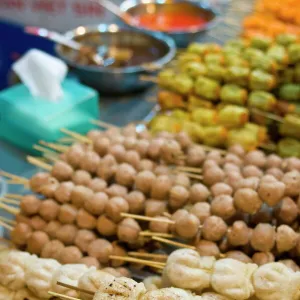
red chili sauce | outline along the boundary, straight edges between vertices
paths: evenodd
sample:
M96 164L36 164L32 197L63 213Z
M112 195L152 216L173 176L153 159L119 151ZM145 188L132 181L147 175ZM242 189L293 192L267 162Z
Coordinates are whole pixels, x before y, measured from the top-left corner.
M200 28L207 23L207 19L203 17L196 14L191 14L191 12L177 11L166 11L162 12L157 12L152 14L146 13L134 17L139 25L144 28L157 31L183 31L190 30L194 28Z

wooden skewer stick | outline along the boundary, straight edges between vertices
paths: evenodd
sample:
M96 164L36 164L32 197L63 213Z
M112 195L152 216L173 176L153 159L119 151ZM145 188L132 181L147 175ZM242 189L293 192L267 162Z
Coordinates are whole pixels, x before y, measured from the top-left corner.
M90 122L91 123L100 127L102 127L106 129L115 128L119 129L119 127L115 125L111 124L108 123L103 121L91 119Z
M136 257L149 258L166 259L168 258L168 255L164 254L147 253L133 252L128 252L128 255L131 256Z
M167 244L179 247L180 248L188 248L194 250L196 250L196 247L194 246L188 245L183 243L177 242L162 238L158 237L153 237L152 239L156 241L157 241Z
M44 153L43 157L47 160L53 162L58 162L60 159L57 157L47 153Z
M53 143L49 143L42 140L39 141L40 144L45 146L49 148L57 151L61 153L61 152L65 152L67 151L69 147L64 145L61 145Z
M165 238L173 238L175 237L171 234L166 233L154 232L146 231L142 231L141 233L140 231L140 236L150 237L157 236Z
M22 195L16 194L5 194L5 198L12 198L21 200L23 197Z
M171 224L175 224L175 221L163 219L156 218L154 217L150 217L138 215L125 213L121 213L122 218L123 217L126 217L135 219L145 221L155 221L165 223Z
M63 137L59 139L58 142L61 143L73 143L77 141L77 140L71 137Z
M4 222L5 221L0 220L0 225L9 230L10 231L14 230L13 229L13 227Z
M17 215L18 214L20 210L16 208L12 207L1 202L0 203L0 209L2 209L9 213L13 215Z
M92 140L91 140L85 136L84 136L80 134L69 130L64 128L59 129L64 133L84 143L92 144Z
M222 149L209 146L201 144L200 146L206 151L218 151L222 154L226 154L227 152L226 150Z
M60 283L58 280L57 285L61 286L74 290L90 295L94 295L96 293L92 291L91 291L76 287L76 286L71 285L61 282Z
M52 166L48 164L43 162L36 158L31 156L27 156L27 161L33 165L34 165L43 169L48 170L46 171L50 171L52 170Z
M184 174L189 177L193 179L203 180L203 176L194 174L193 173L185 172ZM177 170L174 171L177 173L181 173L182 172L178 172Z
M48 294L55 297L68 300L81 300L81 299L73 297L68 296L61 294L50 291L48 291Z
M36 145L33 145L33 149L34 149L43 153L46 153L56 156L58 155L58 153L45 147L38 145L34 144Z
M251 111L256 114L263 116L267 118L275 121L280 123L284 123L284 119L283 118L278 116L274 114L259 110L260 109L252 108Z
M2 198L1 196L0 201L4 203L16 205L20 205L20 201L12 199L7 199L3 197Z
M113 255L109 257L112 260L118 260L130 262L142 264L147 266L154 267L159 269L163 269L165 264L163 263L146 260L131 257L115 256Z
M175 169L176 171L189 172L193 173L202 174L202 169L193 167L191 167L177 166Z
M17 182L26 183L28 183L28 179L27 178L15 175L1 170L0 172L0 176L2 176L13 180Z
M5 217L1 216L0 215L0 220L10 225L15 226L16 225L16 221L15 220L11 220Z

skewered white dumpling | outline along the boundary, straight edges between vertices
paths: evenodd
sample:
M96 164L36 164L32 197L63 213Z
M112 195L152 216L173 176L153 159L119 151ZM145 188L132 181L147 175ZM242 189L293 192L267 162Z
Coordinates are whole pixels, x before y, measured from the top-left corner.
M25 272L26 264L31 255L28 253L15 250L12 250L4 256L0 264L0 284L12 290L16 290L20 289L25 288Z
M77 286L79 278L86 272L89 270L87 266L83 264L65 264L67 265L63 265L59 268L53 273L52 282L52 290L55 292L66 295L72 297L78 297L79 293L78 292L56 284L58 283L56 282L62 282L73 286Z
M29 262L26 267L26 273L25 278L27 286L31 292L35 294L39 298L43 298L48 299L51 297L48 293L52 286L52 277L55 271L61 266L60 263L53 259L41 259L35 258L37 259L29 259Z
M0 286L0 300L13 300L13 299L15 292L3 286Z
M162 277L160 276L147 276L143 281L143 282L145 286L147 291L150 291L160 289L162 286Z
M149 291L144 295L141 298L141 300L199 300L197 299L202 300L202 297L198 296L194 296L191 292L178 288L165 288L157 290Z
M300 272L294 272L283 264L281 263L268 263L258 268L253 277L253 282L255 290L255 294L258 299L263 300L300 300Z
M101 285L99 289L96 293L93 299L94 300L113 300L111 299L118 300L126 300L124 299L138 300L146 293L146 289L143 283L138 283L135 281L131 279L124 277L118 277L120 278L115 278L113 282L108 285L104 286L105 285Z
M179 288L193 290L191 291L201 292L205 288L210 288L211 275L215 261L215 257L201 257L196 251L189 249L181 249L173 252L171 254L168 258L166 266L166 275L172 286L175 286Z
M201 296L201 300L232 300L227 297L216 293L210 292L206 292L208 293L203 293Z
M38 300L40 299L36 297L26 288L24 289L20 289L22 290L15 291L13 298L13 300Z
M251 279L253 272L257 269L257 265L248 263L248 264L233 259L228 258L217 261L214 266L212 277L212 286L214 290L221 294L233 299L238 300L244 300L250 298L254 293L254 288L252 284Z

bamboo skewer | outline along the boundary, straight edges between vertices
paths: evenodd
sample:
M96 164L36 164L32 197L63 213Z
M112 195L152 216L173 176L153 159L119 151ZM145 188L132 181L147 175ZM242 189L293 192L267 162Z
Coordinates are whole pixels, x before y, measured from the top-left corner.
M159 219L159 218L143 216L131 214L125 213L121 213L122 218L123 217L126 217L135 219L143 221L154 221L166 223L171 224L175 224L175 222L171 220Z
M160 269L163 269L165 264L160 262L157 262L146 260L130 257L122 256L117 256L111 255L109 258L112 260L119 260L123 261L136 263L141 264L152 267Z
M61 153L66 151L70 148L68 146L56 144L54 143L49 143L42 140L39 141L40 144L45 146L49 148L57 151Z
M49 161L54 162L58 162L60 159L59 158L52 155L50 155L46 153L44 153L43 158Z
M74 297L68 296L61 294L50 291L48 291L48 294L55 297L68 300L81 300L80 298L76 298Z
M191 167L178 166L174 169L177 171L189 172L193 173L202 174L202 169L193 167Z
M11 220L5 217L1 216L0 215L0 220L10 225L15 226L16 225L16 221L15 220Z
M152 239L156 241L171 245L176 246L180 248L188 248L194 250L196 250L196 247L194 246L188 245L183 243L177 242L162 238L158 237L153 237Z
M284 123L284 122L283 118L278 116L271 113L270 113L263 111L260 110L255 108L253 108L250 110L256 114L258 114L267 118L275 121L280 123Z
M91 291L87 290L74 286L61 282L59 282L58 280L57 285L65 287L70 289L75 290L79 292L80 292L90 295L94 295L95 293Z
M201 181L202 179L203 181L203 176L194 174L193 173L185 172L184 174L189 177L193 179L197 179ZM177 173L181 173L180 171L176 170L174 171Z
M168 255L164 254L147 253L133 252L128 252L128 255L131 256L135 257L148 258L163 259L167 259L168 257Z
M2 202L7 204L20 205L20 201L12 199L6 199L5 197L1 197L0 200Z
M13 226L8 225L8 224L1 220L0 221L0 225L7 229L7 230L12 231L13 230Z
M5 194L5 198L12 198L21 200L23 197L22 195L16 194Z
M34 144L36 145L33 145L33 149L34 149L43 153L46 153L51 154L55 156L59 155L58 154L58 153L45 147L38 145Z
M2 176L8 178L17 182L26 183L26 184L28 183L28 179L27 178L15 175L1 170L0 172L0 176Z
M36 158L31 156L27 156L27 161L33 165L34 165L43 169L48 170L46 171L50 171L52 170L52 166L48 164L43 162Z
M77 140L71 137L63 137L59 139L58 142L61 143L75 143Z
M96 125L100 127L102 127L106 129L116 128L119 129L119 127L115 125L113 125L103 121L91 119L90 122L92 124Z
M59 129L64 133L84 143L92 144L92 141L88 138L87 137L75 132L69 130L64 128Z
M17 215L19 213L19 209L12 207L1 202L0 203L0 209L2 209L9 213L13 215Z
M160 237L169 238L173 238L175 237L171 234L165 233L156 232L145 231L141 232L140 231L140 236L149 237L157 236Z

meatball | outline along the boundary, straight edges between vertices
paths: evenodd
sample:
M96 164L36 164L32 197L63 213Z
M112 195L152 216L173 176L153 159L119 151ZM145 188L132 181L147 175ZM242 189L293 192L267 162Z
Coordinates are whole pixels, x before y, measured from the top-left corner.
M138 173L135 179L135 185L136 189L142 192L147 195L148 194L150 193L152 186L155 181L156 177L153 172L145 170Z
M275 244L275 240L276 236L275 229L270 224L266 224L262 223L256 226L253 231L250 242L253 249L263 252L270 252L273 248Z
M43 195L47 198L54 198L54 195L56 191L60 185L60 184L55 178L51 177L48 182L49 183L43 184L45 185L40 186L39 191L39 193Z
M240 167L232 163L227 163L229 162L225 163L223 166L223 169L225 173L226 174L227 174L233 171L238 172L240 172Z
M219 167L213 167L205 170L203 174L203 181L206 185L211 186L219 182L223 182L225 177L225 174L223 170Z
M156 176L165 175L169 176L171 172L170 173L170 169L169 166L160 164L156 166L154 170L154 172Z
M232 153L227 153L225 157L224 158L224 163L231 163L237 166L242 166L243 162L241 158L238 156Z
M211 203L211 213L220 217L225 220L229 219L235 215L236 214L236 210L234 204L233 198L231 196L227 195L222 195L215 197Z
M87 199L84 203L84 207L86 210L88 212L94 215L99 216L104 213L106 207L109 201L109 199L106 193L102 192L98 192L94 194L93 195L92 197Z
M36 215L37 216L32 217L30 223L31 227L36 231L44 231L47 225L47 224L41 217Z
M100 160L101 160L99 156L96 152L89 150L87 151L86 151L83 157L80 162L80 167L81 169L93 174L94 173L96 173L99 163L100 165Z
M270 206L273 207L277 205L285 194L285 188L286 188L284 183L279 181L275 182L269 182L261 181L258 188L258 194L260 198Z
M231 227L232 228L229 228L227 233L227 237L229 244L236 247L237 246L244 246L248 244L249 243L250 235L249 229L247 225L244 221L235 221Z
M88 186L90 183L92 179L92 177L90 173L84 170L76 170L73 175L72 178L73 183L76 185Z
M290 250L296 247L299 238L299 234L294 231L290 226L286 225L281 225L277 228L276 237L276 246L279 253L285 252Z
M170 190L172 186L172 182L168 175L161 175L157 177L153 182L151 190L151 198L160 200L164 200L167 199Z
M240 157L240 158L244 158L245 154L245 151L243 147L242 146L238 144L235 144L233 145L228 148L228 152L236 155Z
M286 196L292 196L290 197L297 196L300 194L300 172L296 171L291 171L286 173L285 173L282 179L282 181L285 185L286 186L285 193Z
M137 140L135 137L126 137L124 141L124 146L126 150L131 150L135 148Z
M145 206L145 215L151 217L153 217L161 215L167 210L167 202L158 200L156 200L150 199L146 201Z
M164 139L160 138L156 138L152 140L151 139L148 149L148 155L152 160L156 160L160 158L160 154L161 148L164 143Z
M232 187L225 183L220 182L215 184L211 187L211 192L213 197L216 197L222 195L227 195L232 196L233 192L233 191Z
M263 175L263 173L257 166L253 165L249 165L245 166L242 170L242 173L245 178L252 177L262 177Z
M113 184L107 188L106 191L107 195L110 197L116 197L114 196L125 197L127 195L128 191L128 189L124 186L117 184Z
M116 223L118 223L122 218L121 214L123 213L127 213L129 210L129 206L127 202L124 198L120 197L114 197L110 199L106 206L105 210L106 214L110 219Z
M144 139L139 139L141 140L137 140L135 147L135 149L142 159L143 158L147 156L147 154L150 143L148 140Z
M165 140L165 141L161 147L161 156L162 160L166 162L167 164L171 163L175 163L177 160L179 155L182 153L180 145L176 140Z
M84 253L86 253L88 249L89 244L95 240L96 240L97 237L94 232L84 229L80 229L82 230L78 230L74 242L77 247Z
M66 161L73 167L76 169L77 168L80 166L80 162L82 158L83 158L85 153L84 149L81 144L75 144L71 146L70 146L66 153L65 152L66 157Z
M89 188L94 192L97 193L97 192L101 192L105 191L105 190L107 186L107 185L106 181L100 178L94 177L96 178L94 178L89 182L88 187Z
M270 168L266 170L266 174L269 175L270 175L274 176L277 180L281 180L284 174L282 170L278 168Z
M117 224L115 223L105 215L103 215L99 217L97 221L96 228L99 233L104 236L112 236L116 234L117 232Z
M105 162L102 163L101 162L97 170L97 176L98 176L102 179L106 181L107 181L111 180L116 173L117 167L117 165L115 164L108 164Z
M41 200L36 197L37 196L31 195L27 195L23 196L21 201L20 204L20 212L26 216L31 216L37 214L39 211L41 203Z
M134 150L130 150L126 152L125 157L125 162L132 166L137 170L138 170L140 161L141 161L141 158L138 152Z
M206 186L200 183L196 183L198 184L193 184L190 190L190 192L189 201L192 203L203 202L207 201L210 195L210 192Z
M131 187L135 181L136 173L135 169L130 165L125 163L124 163L118 166L115 177L115 179L118 184L123 185L129 187Z
M138 170L141 172L142 171L153 171L154 167L155 167L155 163L152 161L148 159L142 159L139 164Z
M83 264L87 266L88 267L95 267L96 269L100 269L101 267L100 263L99 262L96 258L88 256L84 256L86 257L82 257L78 262L79 264Z
M128 256L126 250L122 247L116 242L113 242L112 244L113 248L113 252L112 255L117 256ZM124 265L125 262L120 260L111 260L110 262L111 266L115 268Z
M48 234L51 239L55 239L57 234L57 232L60 228L63 225L59 222L54 220L55 221L51 221L46 225L45 230L45 232Z
M100 137L96 139L93 146L94 146L94 150L102 157L107 154L111 144L109 138L105 137Z
M229 185L233 188L234 191L238 188L240 180L243 179L243 178L240 172L234 171L227 174L226 175L225 180L224 178L224 183L228 184Z
M179 185L175 185L170 189L169 206L173 209L177 209L183 207L187 202L189 198L189 194L188 190L184 187Z
M188 166L195 167L200 167L206 157L206 154L204 150L201 146L196 145L192 145L188 148L187 153L187 158L186 162Z
M32 234L32 230L30 226L28 224L24 223L17 223L13 229L10 233L10 236L13 243L18 246L23 246L27 244L27 240L29 239Z
M248 188L256 191L259 185L260 181L261 180L257 177L247 177L249 178L241 179L238 184L238 188Z
M264 168L266 164L267 161L266 156L263 151L258 150L254 150L247 153L244 158L244 163L247 165L253 165L258 167L259 168Z
M87 134L87 136L91 141L92 139L93 143L99 138L103 136L103 131L95 129L90 130Z
M76 223L79 228L86 229L92 229L96 228L96 225L97 219L92 215L85 210L83 209L79 209L76 219Z
M219 241L223 238L227 231L227 226L223 219L219 217L215 216L211 216L207 218L206 218L203 224L202 232L204 239L215 242Z
M59 260L60 255L65 246L64 247L63 243L58 240L52 240L45 244L45 245L42 250L41 255L42 258L49 258L57 260Z
M72 167L67 163L63 161L57 161L52 168L51 173L51 175L60 181L67 181L72 179L72 176L74 171Z
M213 256L217 258L219 258L220 254L220 251L218 245L212 241L200 240L200 241L196 243L196 251L202 256Z
M194 215L190 213L189 213L186 215L182 216L175 221L175 231L178 235L179 236L183 238L190 239L196 236L196 235L199 230L200 222L198 218Z
M182 149L186 149L192 145L193 143L191 139L187 133L183 131L179 132L175 137L176 140L180 145Z
M150 231L154 232L167 233L169 232L170 224L166 223L167 222L154 221L150 221L149 226ZM170 220L167 217L159 216L155 218L161 220Z
M226 253L225 254L226 258L230 258L233 259L246 263L252 263L252 259L244 253L240 251L230 251Z
M29 183L30 189L34 192L39 193L40 191L40 187L44 185L49 183L50 175L49 173L42 172L38 172L30 178Z
M84 204L89 198L93 197L94 194L92 190L84 186L75 186L71 194L71 200L72 204L78 208L82 207Z
M82 259L83 255L79 249L75 246L69 246L62 249L62 250L59 257L59 261L63 264L78 264L81 259Z
M208 152L206 158L208 160L212 160L214 161L219 165L223 164L224 161L223 160L221 152L217 150L212 150Z
M34 231L30 236L27 241L27 251L32 254L40 255L44 246L50 241L49 237L45 232L39 231Z
M201 223L202 224L205 220L207 218L210 216L211 216L211 207L209 203L204 202L200 202L195 204L194 204L190 210L190 213L194 214L200 221Z
M269 252L256 252L252 257L252 261L259 266L269 263L273 262L275 261L275 257L274 257L273 253Z
M282 158L275 154L270 154L272 155L268 155L266 159L266 168L281 168L282 162Z
M137 241L139 237L140 231L141 233L141 228L139 224L133 219L129 218L125 218L119 223L117 231L117 235L119 240L125 242L129 243L133 243Z
M116 160L119 163L124 162L126 153L126 149L125 148L123 145L113 145L108 149L108 153L112 155Z
M262 202L257 193L257 192L251 189L247 188L241 188L236 191L234 195L234 203L237 209L241 210L243 212L251 214L258 212L262 205Z
M63 224L71 224L75 222L77 215L78 211L76 207L72 205L68 204L63 204L59 209L58 220Z
M280 205L281 206L276 207L275 211L275 215L279 220L280 221L286 224L290 224L294 222L297 218L298 214L298 208L295 202L289 197L284 197L281 202Z
M56 238L60 241L66 245L72 245L74 242L78 230L76 226L71 224L65 224L67 225L63 225L57 230L56 234Z
M290 158L286 158L282 164L283 167L285 171L291 171L295 170L300 171L300 159L296 157L288 157Z
M59 202L62 203L70 202L71 198L71 194L74 188L74 183L70 181L68 182L63 182L59 185L54 194L55 199Z
M51 199L47 199L47 200L42 201L40 206L39 209L39 213L42 218L46 221L48 221L48 222L56 219L58 215L60 208L60 207L55 201Z
M94 257L101 263L108 263L110 259L110 255L112 255L113 251L113 247L111 243L108 241L104 239L95 239L88 247L88 251L87 251L89 256Z
M191 185L191 183L190 179L187 175L183 173L180 173L176 175L173 181L173 184L176 185L182 186L186 188L187 189L189 189Z
M129 206L129 213L135 214L139 214L143 212L145 207L145 203L146 199L144 194L142 192L138 191L132 191L125 198Z

